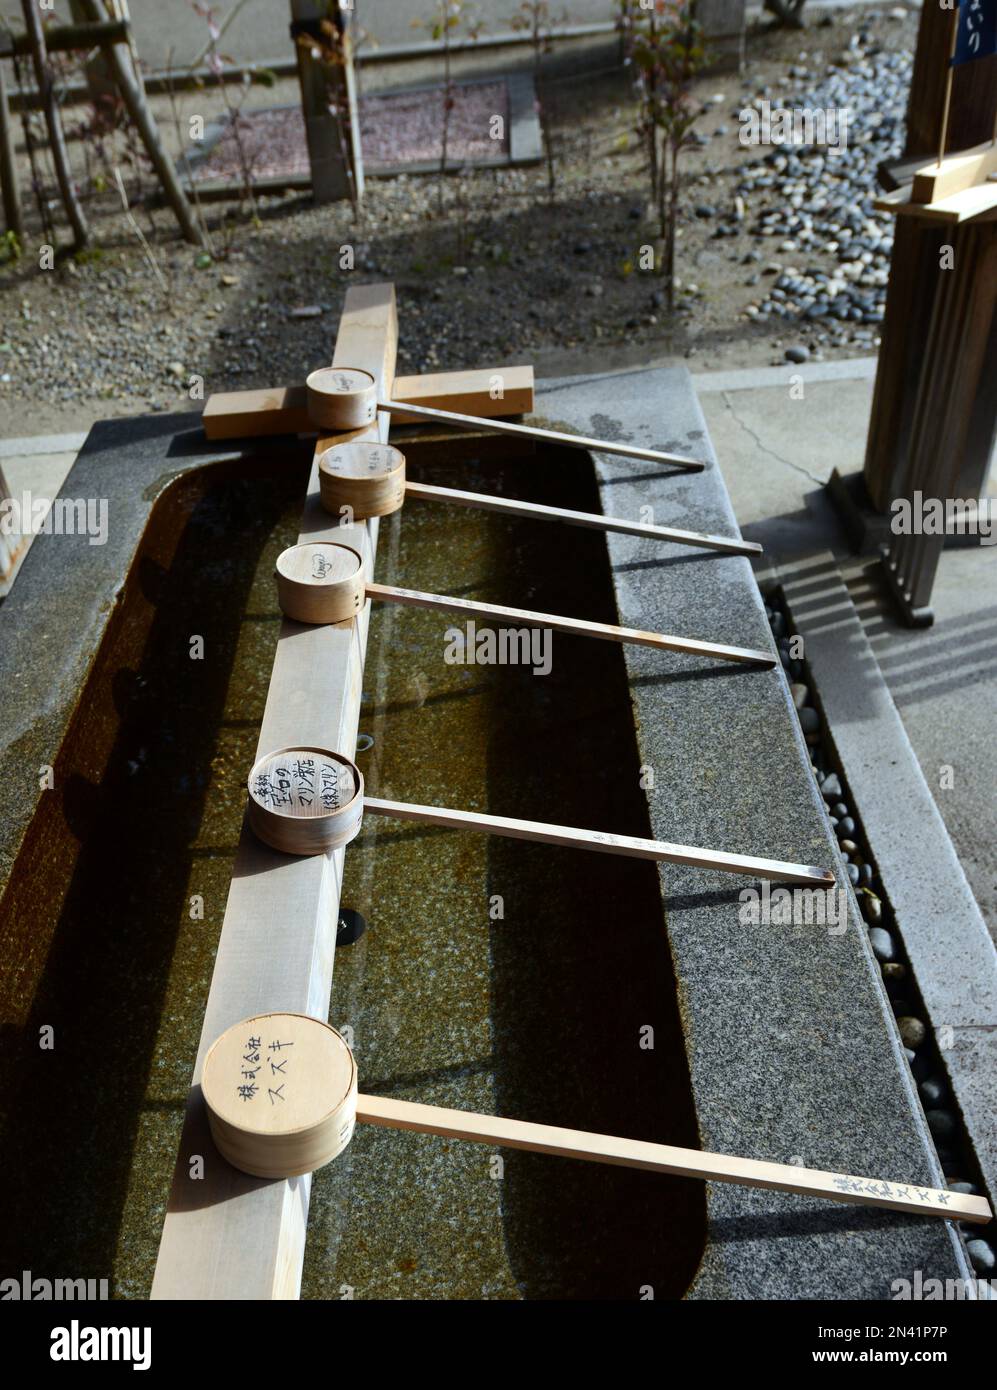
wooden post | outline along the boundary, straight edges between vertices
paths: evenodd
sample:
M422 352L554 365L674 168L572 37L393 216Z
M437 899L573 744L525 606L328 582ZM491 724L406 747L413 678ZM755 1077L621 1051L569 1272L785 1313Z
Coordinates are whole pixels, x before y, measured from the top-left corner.
M13 136L3 65L0 61L0 176L6 229L17 237L19 244L23 245L24 237L23 215L16 166Z
M972 223L949 224L907 215L897 217L873 402L862 475L845 480L836 473L830 484L831 495L840 503L854 543L868 553L889 537L886 517L894 499L905 495L917 445L916 418L924 418L920 398L936 400L929 363L939 364L931 336L951 311L942 309L959 277L982 275L985 241L995 233L993 223L972 232ZM903 166L895 180L905 184L922 155L925 168L937 159L946 120L945 149L965 150L991 140L997 111L997 56L950 67L956 11L932 4L922 6L907 118L907 141ZM971 426L945 442L945 452L959 451L949 496L980 497L985 484L997 420L997 393L988 388L985 335L957 332L951 342L961 395ZM939 457L926 473L919 465L916 471L931 495L942 498Z
M31 47L32 59L48 133L53 162L63 204L72 227L75 248L86 246L89 236L88 226L77 197L63 131L39 12L34 0L21 0L27 34Z
M129 116L136 127L152 163L160 183L172 208L186 240L194 245L203 246L204 239L178 177L173 162L162 143L152 114L146 102L141 78L133 66L129 47L118 44L108 44L104 51ZM103 18L96 0L77 0L87 19L95 22Z
M92 102L98 107L109 99L113 100L116 94L117 86L105 46L100 44L98 52L86 63L85 75L87 86ZM126 25L130 19L127 0L104 0L104 8L108 19L123 21ZM69 0L70 12L75 21L88 22L91 17L90 7L81 0ZM129 51L129 66L134 79L137 75L137 69L132 55Z
M319 43L328 46L330 39L316 37L316 53L304 41L312 29L317 31L326 10L314 0L291 0L292 30L294 34L314 200L321 204L348 198L357 203L363 198L364 183L351 37L348 25L349 11L339 10L341 25L339 42L342 60L341 68L333 71L318 59L317 50ZM337 107L337 114L330 111L330 97Z
M938 3L926 3L921 8L917 43L906 120L905 158L937 154L947 80L945 59L950 50L951 28L955 21L955 10L942 8ZM945 150L962 150L992 138L997 110L997 56L958 65L952 72L952 92Z

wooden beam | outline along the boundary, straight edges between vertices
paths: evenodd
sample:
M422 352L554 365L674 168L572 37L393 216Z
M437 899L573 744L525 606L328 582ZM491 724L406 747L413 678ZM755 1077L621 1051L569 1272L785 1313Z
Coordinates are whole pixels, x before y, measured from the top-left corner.
M392 394L400 403L459 410L487 418L528 413L534 407L534 377L532 365L397 377ZM316 432L308 414L305 385L299 385L212 394L205 404L201 422L209 440ZM400 412L392 414L392 425L412 423L415 419ZM495 397L491 390L496 379L503 384L503 396Z
M919 1186L676 1147L668 1145L479 1114L360 1093L357 1099L356 1120L380 1126L547 1154L827 1199L839 1203L879 1207L887 1210L985 1224L993 1218L986 1198Z
M936 202L924 203L912 200L910 186L874 199L874 207L901 217L909 217L953 225L971 221L985 222L997 218L997 184L989 181L964 188Z
M45 26L46 49L49 53L85 51L112 43L128 41L128 22L124 20L106 20L93 23L88 22ZM0 36L0 58L12 56L27 56L31 54L31 44L27 35L4 31Z
M152 1289L154 1299L293 1299L298 1297L310 1190L309 1176L269 1183L240 1174L220 1157L212 1144L199 1091L204 1055L218 1036L233 1024L266 1008L327 1018L344 851L295 859L269 849L244 825L235 862ZM256 755L296 743L333 744L351 757L355 748L369 607L353 623L309 628L283 623ZM393 286L373 284L348 291L333 360L334 365L360 364L390 390L398 340ZM343 527L320 506L317 458L334 440L317 441L299 540L334 539L361 550L372 573L378 521ZM191 1157L204 1156L204 1179L191 1179ZM366 436L386 440L388 420L383 416Z
M392 397L401 403L462 413L487 418L523 415L534 409L534 370L530 364L506 367L429 374L398 378ZM417 417L403 412L392 412L392 426L422 423Z

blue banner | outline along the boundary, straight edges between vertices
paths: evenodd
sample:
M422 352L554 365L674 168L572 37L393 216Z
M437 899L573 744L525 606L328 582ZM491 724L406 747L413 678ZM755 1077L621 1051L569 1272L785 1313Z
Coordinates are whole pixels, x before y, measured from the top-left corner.
M961 0L958 13L958 29L955 53L951 60L953 66L997 53L997 0Z

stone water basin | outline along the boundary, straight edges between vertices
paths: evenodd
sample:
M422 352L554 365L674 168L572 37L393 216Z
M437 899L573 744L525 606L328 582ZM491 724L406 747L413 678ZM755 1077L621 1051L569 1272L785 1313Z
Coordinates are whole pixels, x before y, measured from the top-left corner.
M272 447L236 462L187 462L158 497L95 656L83 672L55 748L51 720L26 720L8 754L37 804L4 862L0 906L4 1192L0 1220L3 1270L32 1269L37 1275L110 1278L115 1297L148 1297L180 1130L279 626L272 572L277 553L297 537L309 450ZM696 1125L657 872L653 864L370 818L347 853L342 903L368 918L368 934L337 952L329 1021L352 1037L364 1091L695 1147ZM626 1298L682 1296L695 1274L705 1243L705 1195L701 1183L361 1126L347 1153L314 1177L302 1295L309 1298ZM649 835L624 657L614 644L556 636L549 675L518 665L460 665L445 660L449 619L442 614L375 604L367 650L359 761L372 794ZM598 533L414 502L381 525L376 576L380 581L613 622L617 616L604 539ZM585 455L555 453L494 461L429 461L411 468L417 479L598 511L596 483ZM29 598L57 538L40 537L18 582ZM54 790L36 797L37 766L54 764ZM39 1049L40 1029L54 1028L54 1048Z

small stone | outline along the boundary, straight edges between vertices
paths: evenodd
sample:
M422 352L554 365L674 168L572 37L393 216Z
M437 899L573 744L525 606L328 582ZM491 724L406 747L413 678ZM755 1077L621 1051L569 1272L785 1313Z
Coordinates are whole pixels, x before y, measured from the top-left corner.
M874 924L883 920L883 904L874 892L865 891L862 895L862 909L865 913L865 921Z
M805 734L815 734L819 732L820 728L820 718L818 712L811 707L804 707L798 711L801 727Z
M856 843L850 839L841 839L839 842L839 847L843 853L853 855L858 853L858 847Z
M785 348L785 360L791 363L800 364L807 362L810 357L810 350L806 346L800 345Z
M801 711L806 704L809 694L808 687L802 683L795 682L790 685L790 692L794 706L797 711Z
M900 984L905 978L907 973L905 964L898 962L887 962L882 965L882 975L888 986L895 986Z
M856 832L856 826L853 818L846 816L839 821L838 832L839 838L846 837L851 837Z
M926 1029L923 1021L908 1015L897 1018L897 1024L901 1038L906 1046L915 1050L924 1043L926 1035Z
M846 870L849 880L853 887L858 887L860 880L859 869L855 864L847 863Z
M825 801L830 802L841 796L842 792L840 781L836 774L830 774L821 785L821 791ZM854 829L854 825L850 828Z
M951 1140L958 1135L959 1126L955 1115L950 1111L939 1108L931 1108L926 1111L926 1118L933 1137L938 1141Z
M948 1182L949 1189L964 1195L979 1195L979 1189L976 1184L963 1180Z
M881 927L872 927L869 932L869 941L876 957L881 963L892 961L895 956L895 945L891 934L885 929Z
M992 1246L985 1240L978 1238L967 1240L966 1249L974 1269L980 1274L989 1276L994 1271L997 1260Z

